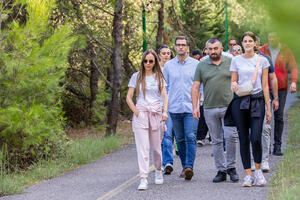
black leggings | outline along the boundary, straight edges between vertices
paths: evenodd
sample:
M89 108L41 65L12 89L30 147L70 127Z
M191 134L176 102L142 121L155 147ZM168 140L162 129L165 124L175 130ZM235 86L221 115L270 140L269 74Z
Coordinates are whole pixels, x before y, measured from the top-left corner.
M251 168L250 144L250 140L252 146L254 162L257 163L261 163L262 157L262 148L261 143L263 124L265 113L265 104L263 99L258 99L255 101L260 101L259 107L255 108L259 110L259 116L253 116L251 112L251 107L246 110L240 110L240 99L236 99L232 104L232 115L238 130L240 145L240 152L244 169L248 169ZM250 138L249 135L249 128L250 130Z

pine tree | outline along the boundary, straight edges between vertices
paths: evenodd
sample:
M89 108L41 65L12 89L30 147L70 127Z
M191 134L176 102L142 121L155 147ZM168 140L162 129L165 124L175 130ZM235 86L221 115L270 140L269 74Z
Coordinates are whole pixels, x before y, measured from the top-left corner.
M20 24L19 21L14 21L7 26L3 31L3 40L0 54L1 66L0 81L1 85L0 96L1 100L0 105L0 144L1 148L5 147L8 153L6 158L11 165L24 165L19 167L24 167L40 158L50 155L55 152L59 152L63 151L66 137L63 129L64 119L61 108L61 94L63 87L59 84L64 76L68 63L68 55L76 39L75 37L71 37L71 27L67 25L62 26L58 29L54 29L48 26L48 21L51 10L55 7L55 0L46 0L42 1L28 0L15 1L15 4L21 4L26 9L27 15L27 19L24 25Z

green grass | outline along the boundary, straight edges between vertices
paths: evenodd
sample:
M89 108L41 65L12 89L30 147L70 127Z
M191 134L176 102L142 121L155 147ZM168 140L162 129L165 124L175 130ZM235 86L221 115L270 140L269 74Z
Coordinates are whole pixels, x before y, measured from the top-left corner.
M40 181L54 177L61 174L66 171L79 167L81 165L88 163L97 159L102 156L122 147L123 145L127 143L127 139L121 136L115 135L116 136L106 137L100 138L96 136L90 136L80 140L72 140L67 150L67 154L65 157L53 160L44 160L31 166L28 170L24 171L19 171L15 173L8 174L0 171L0 196L14 194L22 192L25 188L31 185Z
M287 142L287 147L285 151L284 157L278 165L275 174L271 178L271 188L269 192L268 199L273 200L300 200L300 103L296 103L298 104L294 106L288 111L289 130Z

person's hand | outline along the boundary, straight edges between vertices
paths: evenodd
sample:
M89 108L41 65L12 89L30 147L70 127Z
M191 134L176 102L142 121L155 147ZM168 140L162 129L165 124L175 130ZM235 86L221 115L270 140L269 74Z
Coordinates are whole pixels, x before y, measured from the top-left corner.
M272 116L271 111L268 111L267 109L266 114L266 120L269 125L271 122Z
M162 121L167 121L168 119L168 115L166 111L164 111L162 115Z
M238 86L237 82L231 82L231 91L234 92L238 91Z
M296 92L297 88L296 83L294 82L292 82L290 86L290 92L292 93Z
M200 112L198 108L195 108L193 111L193 117L197 120L199 120L200 116Z
M139 111L138 110L133 113L136 115L137 118L139 115Z
M279 104L278 97L276 98L272 101L272 107L274 111L278 110L279 106Z

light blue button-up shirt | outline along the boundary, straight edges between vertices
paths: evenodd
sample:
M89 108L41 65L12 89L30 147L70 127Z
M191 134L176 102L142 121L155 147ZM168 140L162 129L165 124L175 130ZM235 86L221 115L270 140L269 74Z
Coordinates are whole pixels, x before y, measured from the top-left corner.
M191 94L191 89L193 84L194 76L199 61L188 56L181 65L177 56L167 62L164 66L163 71L164 76L166 80L168 97L169 101L168 105L168 109L170 113L192 113L193 111L192 107Z

